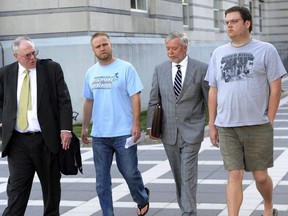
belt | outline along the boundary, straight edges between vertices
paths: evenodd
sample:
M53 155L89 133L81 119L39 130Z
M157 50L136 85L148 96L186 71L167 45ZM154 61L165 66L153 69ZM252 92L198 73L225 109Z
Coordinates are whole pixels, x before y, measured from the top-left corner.
M42 133L40 131L36 131L22 132L24 133L15 130L14 132L15 132L21 135L32 136L39 135Z

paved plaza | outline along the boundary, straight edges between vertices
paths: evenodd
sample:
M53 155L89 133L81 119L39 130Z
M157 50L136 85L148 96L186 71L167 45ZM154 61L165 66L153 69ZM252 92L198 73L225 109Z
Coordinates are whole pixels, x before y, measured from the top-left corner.
M151 190L150 202L150 209L147 216L181 216L177 203L175 192L175 187L171 171L162 144L138 145L139 168L142 173L145 185ZM227 216L227 211L225 201L225 186L227 182L227 174L224 170L222 160L219 149L212 147L207 136L203 142L199 155L199 175L197 199L199 216ZM73 176L62 176L62 189L61 216L102 216L98 200L95 190L95 174L93 162L93 153L91 147L81 147L84 173ZM279 216L288 216L288 98L286 95L281 101L275 122L275 126L274 167L268 170L274 182L274 207L279 210ZM115 216L136 216L136 205L131 198L126 184L117 169L115 161L112 166L113 188L113 193L115 212ZM262 214L263 204L261 197L257 191L251 173L245 173L244 188L244 201L241 209L240 216L259 216ZM41 216L43 211L41 188L36 176L26 213L26 216ZM7 202L6 189L8 177L8 171L6 158L0 158L0 212L1 216ZM286 88L288 89L287 82L285 82Z

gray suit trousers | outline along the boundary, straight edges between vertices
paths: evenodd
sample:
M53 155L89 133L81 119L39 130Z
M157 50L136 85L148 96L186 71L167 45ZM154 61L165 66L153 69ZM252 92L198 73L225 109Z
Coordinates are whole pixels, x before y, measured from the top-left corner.
M178 130L177 136L177 140L176 145L166 144L164 142L164 147L167 155L174 178L176 185L176 193L179 207L180 207L183 216L197 216L196 198L198 175L198 153L201 147L201 143L188 143L184 141L181 135Z

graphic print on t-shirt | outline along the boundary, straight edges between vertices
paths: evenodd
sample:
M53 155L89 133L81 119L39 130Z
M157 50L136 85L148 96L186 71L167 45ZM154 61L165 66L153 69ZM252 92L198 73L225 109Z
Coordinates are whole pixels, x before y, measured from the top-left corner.
M221 68L220 66L221 74L221 80L224 80L225 82L244 81L248 78L253 78L253 62L254 58L253 54L249 53L234 53L236 54L231 54L223 57L221 60Z
M115 75L113 76L104 76L94 77L94 79L92 83L92 89L111 89L112 87L113 82L118 80L119 76L119 73L115 73Z

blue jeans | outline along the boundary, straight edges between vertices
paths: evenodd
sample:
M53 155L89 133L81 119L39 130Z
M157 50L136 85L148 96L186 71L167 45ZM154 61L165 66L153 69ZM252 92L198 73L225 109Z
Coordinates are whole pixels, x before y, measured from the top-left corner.
M127 149L124 147L127 139L129 135L125 136L116 137L108 138L99 138L93 137L92 144L93 148L94 162L96 174L96 189L100 203L103 214L103 216L114 216L113 208L111 175L110 173L114 152L116 157L116 161L118 169L124 178L129 187L130 193L134 201L139 205L143 205L147 203L148 197L146 192L144 186L141 174L138 169L137 145L132 146Z

